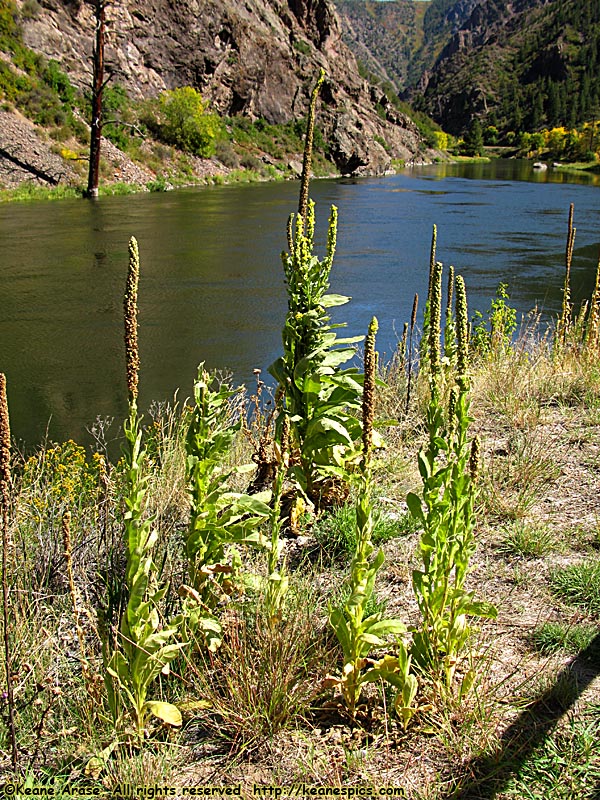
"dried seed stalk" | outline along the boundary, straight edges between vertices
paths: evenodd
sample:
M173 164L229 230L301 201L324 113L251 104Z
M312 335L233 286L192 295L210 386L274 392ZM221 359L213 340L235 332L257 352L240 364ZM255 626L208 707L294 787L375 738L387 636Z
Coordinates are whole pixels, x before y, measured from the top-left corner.
M140 362L139 358L138 335L137 316L138 312L137 303L140 265L138 245L135 238L131 237L129 244L129 263L124 300L124 317L127 385L130 405L136 405L138 393L138 378Z
M378 320L374 316L371 321L365 341L364 366L364 381L362 407L363 429L362 435L363 447L363 465L368 465L373 439L373 427L375 412L375 387L376 365L375 340L378 327Z
M85 639L84 632L81 625L81 616L79 610L77 598L77 592L73 576L72 540L71 539L71 513L67 511L63 514L62 521L62 528L63 544L65 556L69 586L69 591L71 599L79 645L81 666L82 674L89 694L93 694L93 688L90 681L90 672L88 660L86 656Z
M319 92L325 77L325 71L321 69L315 85L312 91L308 117L304 151L298 212L300 218L306 223L309 195L309 186L312 163L312 156L314 137L314 128L315 122L317 101Z
M9 736L11 744L11 760L13 769L16 770L18 765L18 755L14 709L14 696L12 680L12 658L9 633L9 591L8 558L11 545L9 525L10 521L10 484L11 480L10 461L11 439L5 374L0 373L0 500L2 507L2 585L3 607L4 647L6 678L6 686L8 705L8 718Z
M419 298L417 292L414 297L410 325L408 353L408 366L407 389L405 410L405 414L408 414L411 395L412 372L413 360L413 335L417 317Z
M559 325L559 342L562 346L566 345L568 335L571 324L571 318L572 308L571 304L570 279L576 229L573 225L574 217L574 204L570 204L568 223L568 228L565 255L565 277L563 291L563 295L562 310Z

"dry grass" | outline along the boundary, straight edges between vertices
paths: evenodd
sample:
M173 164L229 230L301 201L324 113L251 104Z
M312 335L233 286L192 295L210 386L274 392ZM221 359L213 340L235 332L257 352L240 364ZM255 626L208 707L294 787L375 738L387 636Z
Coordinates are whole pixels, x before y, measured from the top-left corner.
M544 782L542 766L549 753L565 767L556 774L578 787L586 764L594 791L599 791L598 766L588 745L597 733L585 714L600 701L600 679L592 663L577 660L598 625L598 603L581 601L581 576L573 564L597 564L600 371L592 355L567 349L558 360L552 357L547 338L534 339L531 331L517 345L478 360L472 371L472 425L482 438L483 470L476 536L479 543L468 581L479 597L496 603L499 620L481 624L459 675L475 669L476 681L465 695L432 696L422 687L420 710L406 733L390 711L390 696L374 684L360 710L361 727L351 724L335 697L322 690L322 677L339 669L337 652L326 625L326 603L338 594L344 567L319 555L308 518L299 537L285 540L292 588L280 620L268 620L261 612L260 594L250 587L224 614L226 634L223 647L212 657L194 655L174 663L171 676L160 678L164 698L188 708L182 733L152 730L155 741L140 752L116 747L97 777L84 774L90 758L106 749L112 736L101 701L86 696L60 538L60 521L67 506L72 510L73 574L89 661L96 674L101 671L100 647L94 632L96 608L117 614L122 556L119 543L122 479L119 465L101 474L94 459L81 465L79 451L43 447L27 467L15 457L18 498L12 532L17 548L14 577L22 623L13 644L20 755L31 775L97 786L109 797L118 783L175 785L241 783L249 795L254 784L400 785L413 800L479 796L459 787L490 786L493 763L498 797L525 797L526 779L542 787L547 800L564 796ZM375 470L378 513L393 526L404 518L406 493L420 484L415 459L423 438L422 409L427 385L414 378L409 413L405 413L406 382L397 364L387 375L391 385L382 393L379 417L399 422L386 430L387 449L378 454ZM149 428L152 460L149 489L161 536L157 559L174 582L167 599L167 614L176 609L175 589L184 573L177 537L186 517L181 415L173 409L160 408ZM382 544L387 557L377 585L378 601L387 605L387 614L415 623L417 611L410 583L419 533L410 529ZM514 749L526 729L555 712L545 737L522 759ZM0 733L0 770L10 774L5 727ZM251 460L248 435L241 439L235 460ZM242 554L248 573L259 573L262 561ZM579 638L567 632L572 629L587 632ZM577 584L562 585L573 574Z

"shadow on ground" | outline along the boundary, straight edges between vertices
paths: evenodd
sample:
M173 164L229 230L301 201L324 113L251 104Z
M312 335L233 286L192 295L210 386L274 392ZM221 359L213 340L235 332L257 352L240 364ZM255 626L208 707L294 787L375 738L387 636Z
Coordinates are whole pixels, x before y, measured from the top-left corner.
M585 649L559 673L554 683L517 718L503 734L500 744L494 753L479 757L466 765L468 776L460 784L443 796L442 800L492 800L505 790L510 780L528 760L535 750L550 736L560 719L576 702L591 683L600 673L600 632ZM591 800L600 800L600 784L591 796Z

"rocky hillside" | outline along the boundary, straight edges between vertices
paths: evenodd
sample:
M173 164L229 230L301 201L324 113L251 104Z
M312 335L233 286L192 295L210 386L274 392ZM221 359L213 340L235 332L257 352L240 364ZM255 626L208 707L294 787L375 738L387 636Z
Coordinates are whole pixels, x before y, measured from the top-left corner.
M411 0L390 0L386 3L375 0L334 0L342 25L343 39L353 52L362 68L400 91L407 86L413 56L421 44L423 29L423 16L428 4Z
M390 82L400 93L420 83L423 75L432 68L438 56L453 35L469 17L478 0L431 0L427 2L410 0L334 0L342 24L343 38L365 69L382 80Z
M496 126L502 131L536 130L543 126L573 126L599 115L600 107L600 82L598 78L598 55L600 48L600 4L586 0L478 0L467 20L456 32L442 51L431 73L426 73L412 99L451 133L465 133L475 117L486 125Z
M113 0L107 6L107 66L112 75L111 86L120 86L133 98L154 96L166 89L188 85L198 89L220 115L240 115L280 125L306 115L309 91L321 66L327 75L321 96L319 122L333 162L342 173L385 172L394 158L408 160L422 157L424 146L417 128L409 118L393 107L385 96L359 76L356 60L342 40L341 25L330 0L177 0ZM19 11L24 45L49 60L54 60L78 89L88 90L94 23L91 4L79 0L11 0Z
M422 44L412 55L408 70L407 89L423 84L444 48L453 36L465 23L480 0L432 0L427 6L423 19Z

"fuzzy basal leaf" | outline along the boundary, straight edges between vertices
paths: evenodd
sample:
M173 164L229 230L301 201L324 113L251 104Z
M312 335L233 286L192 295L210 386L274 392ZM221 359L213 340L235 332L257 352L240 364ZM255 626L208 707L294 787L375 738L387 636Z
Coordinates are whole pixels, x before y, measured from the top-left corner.
M180 727L182 724L182 716L180 710L174 705L166 702L156 701L147 701L145 705L147 710L156 717L160 719L164 722L174 727Z
M351 297L333 293L324 295L321 299L320 304L323 308L329 308L343 305L349 302Z

